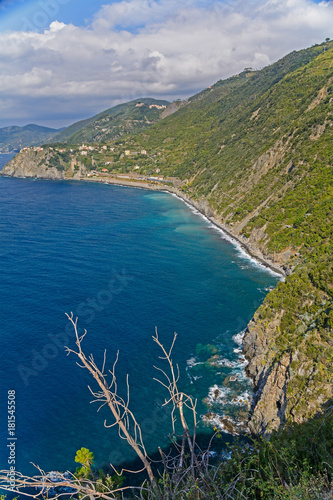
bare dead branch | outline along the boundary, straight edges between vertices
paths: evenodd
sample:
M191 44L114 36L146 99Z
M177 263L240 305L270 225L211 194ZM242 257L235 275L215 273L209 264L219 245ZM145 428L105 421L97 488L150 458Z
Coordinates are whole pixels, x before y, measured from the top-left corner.
M66 315L72 324L75 332L77 351L72 349L66 348L67 352L75 354L84 366L94 378L102 391L99 393L95 393L98 400L102 400L109 407L117 425L119 436L127 441L141 460L147 473L152 486L156 491L159 498L157 485L151 468L150 461L143 442L142 437L141 429L133 413L129 408L129 386L127 377L127 400L125 403L124 399L117 394L117 388L115 372L119 354L118 351L112 368L109 372L112 378L111 383L107 383L104 372L99 369L96 364L92 355L87 358L82 349L81 343L87 332L80 336L78 335L77 318L73 320L73 313ZM104 351L103 367L104 369L106 356ZM131 425L133 429L131 433Z
M86 356L82 348L82 343L87 333L79 334L77 325L78 321L72 314L67 316L74 329L76 349L66 347L67 355L74 354L78 359L77 364L91 374L98 386L98 391L87 386L93 398L91 403L98 403L97 413L106 405L110 409L113 419L112 423L103 422L106 428L118 427L118 436L125 441L133 448L143 465L141 471L131 471L124 469L119 473L114 466L110 465L117 475L121 476L123 472L139 473L146 471L149 479L138 488L128 486L114 489L88 477L80 478L68 472L64 474L56 472L56 479L37 467L39 475L32 477L24 476L16 471L13 484L8 482L8 471L0 471L0 488L38 499L47 495L50 500L57 500L63 497L88 497L92 500L97 499L111 500L129 490L138 490L142 499L149 500L170 500L187 497L195 486L197 494L204 498L205 490L208 486L213 490L216 499L223 499L215 483L216 474L208 474L209 460L209 451L202 452L196 443L197 416L196 411L197 401L178 389L180 374L179 365L173 363L172 354L177 336L175 332L169 349L165 348L159 339L157 329L153 338L163 354L158 358L167 363L167 370L158 367L154 367L159 373L161 378L154 378L168 393L162 406L171 405L171 421L173 433L170 438L174 446L167 455L159 448L164 470L160 475L162 486L158 485L152 470L153 461L148 455L143 440L141 427L129 407L130 400L129 380L126 376L126 397L119 396L116 374L119 351L117 351L112 367L106 372L106 353L104 349L102 367L98 367L92 354ZM228 496L237 491L238 477L226 492ZM183 434L176 436L176 423L179 418ZM189 411L192 435L187 421ZM178 436L182 439L177 442ZM31 489L37 491L31 493Z
M0 471L0 488L5 491L18 493L35 499L43 498L47 493L49 498L55 500L64 496L71 498L77 495L87 496L95 498L101 498L107 500L116 499L116 494L127 490L133 489L133 487L126 487L111 489L103 485L104 491L98 491L96 482L85 478L78 478L73 474L69 472L63 474L58 472L54 475L45 473L40 467L33 464L40 474L32 477L24 475L17 471L12 471L10 483L8 479L8 471L4 470ZM24 490L35 489L35 493ZM54 492L50 497L49 492ZM56 491L61 489L64 491Z

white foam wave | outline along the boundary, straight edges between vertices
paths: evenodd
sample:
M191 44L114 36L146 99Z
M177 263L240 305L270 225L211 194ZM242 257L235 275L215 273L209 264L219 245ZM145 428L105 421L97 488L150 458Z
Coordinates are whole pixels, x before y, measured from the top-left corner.
M183 202L189 209L192 213L199 216L210 223L210 221L202 212L187 201L185 199L174 193L170 193L170 194Z
M195 366L201 365L205 363L202 362L199 362L196 357L192 357L187 360L186 359L187 368L185 369L191 368Z
M207 397L205 399L206 404L210 405L211 406L214 404L226 404L229 395L231 391L228 387L219 386L216 384L209 388L209 392Z
M231 375L232 377L236 377L238 381L242 382L246 382L246 385L250 387L251 387L251 382L247 376L244 369L241 370L236 372L232 372ZM247 362L246 363L246 364L244 362L244 367L246 366Z
M196 358L194 357L191 358L186 361L188 367L189 366L195 366L196 362Z
M247 391L246 391L241 394L233 398L229 403L230 405L235 406L244 406L248 408L250 407L251 403L251 396L249 392Z
M245 334L245 329L240 332L232 336L232 340L239 346L240 346L241 348L242 344Z
M244 407L249 408L251 404L252 399L251 394L251 389L245 390L240 394L237 394L228 387L222 386L216 384L209 388L208 396L204 400L205 403L211 407L217 405L224 406L222 405ZM240 381L242 380L241 373L237 374L231 376L231 380L229 379L230 382Z
M227 416L214 413L210 413L203 416L202 419L205 423L218 429L219 429L228 434L235 435L240 435L236 428L240 425L236 421Z
M226 233L223 229L218 227L207 218L206 218L211 224L217 232L219 232L223 239L224 239L233 245L237 250L238 254L240 258L248 260L252 265L266 271L268 273L281 278L281 274L269 267L259 260L248 253L242 244L237 240L230 235ZM241 266L242 269L248 269L248 266Z
M281 278L281 274L266 265L254 257L249 254L241 243L230 235L226 233L223 229L219 227L200 211L183 198L174 193L169 193L173 196L181 200L195 215L199 215L203 219L222 236L222 238L231 243L237 250L240 257L247 260L251 262L251 264L273 275Z
M239 369L244 367L246 362L244 358L244 361L240 355L237 361L232 361L226 358L217 359L214 363L215 366L219 366L227 368L235 369Z

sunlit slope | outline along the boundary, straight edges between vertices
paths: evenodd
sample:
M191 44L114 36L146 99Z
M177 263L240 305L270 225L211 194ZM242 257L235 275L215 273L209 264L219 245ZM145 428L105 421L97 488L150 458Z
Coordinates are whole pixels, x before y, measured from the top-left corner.
M256 396L251 424L255 432L267 432L278 427L288 420L301 421L315 414L332 395L333 272L332 268L333 178L333 50L332 43L291 54L275 64L259 72L247 72L207 90L175 114L135 139L146 147L161 151L164 162L159 167L163 173L173 174L188 180L182 190L199 203L210 207L211 213L244 242L292 274L269 295L249 326L244 345L245 354L250 362L248 372L255 382Z
M332 396L333 360L333 247L332 243L333 203L333 41L301 51L291 53L276 63L260 71L248 69L241 74L219 82L184 102L175 104L172 115L166 117L165 109L137 106L141 101L133 101L131 113L144 113L145 107L158 112L158 121L139 134L126 135L125 128L120 140L106 142L91 122L83 136L79 130L72 137L72 141L102 141L104 146L86 147L86 151L68 145L45 149L39 152L31 150L19 154L3 170L3 175L46 176L53 178L83 178L92 170L112 175L124 172L128 178L134 170L147 179L152 176L177 177L178 192L236 236L256 255L283 269L288 278L269 294L249 325L244 341L244 352L249 362L247 369L255 384L255 398L250 426L255 433L268 432L279 427L289 420L300 422L315 415ZM97 124L111 131L114 123L102 114Z
M149 98L142 98L112 107L91 118L76 123L67 128L55 137L53 141L60 142L66 142L70 144L77 144L83 142L104 142L110 140L116 139L121 136L131 133L137 133L147 128L158 121L164 109L169 105L168 101Z

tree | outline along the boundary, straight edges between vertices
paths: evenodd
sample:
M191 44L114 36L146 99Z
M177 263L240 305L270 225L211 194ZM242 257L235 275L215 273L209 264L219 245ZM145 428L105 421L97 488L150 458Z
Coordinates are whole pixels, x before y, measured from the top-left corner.
M94 458L94 456L92 452L86 448L82 447L81 449L77 451L75 458L75 462L81 463L82 467L78 468L76 472L80 475L89 476L91 473L91 466L93 462Z
M140 498L161 500L174 498L175 491L181 492L184 487L192 489L193 485L197 488L197 480L201 478L202 485L208 482L216 493L215 499L221 498L213 479L207 480L210 476L203 473L208 468L209 452L204 452L196 445L196 401L178 389L179 373L178 365L174 366L171 355L177 337L175 333L169 350L165 349L158 336L157 329L153 340L161 348L163 355L159 358L166 362L169 372L159 367L155 367L163 376L162 380L155 378L169 392L164 405L172 404L172 434L171 438L175 452L167 455L159 448L163 470L159 481L155 478L152 468L152 461L148 455L142 437L141 427L129 407L129 383L127 377L127 399L123 399L117 392L116 369L119 352L117 352L112 368L106 372L106 350L104 354L104 359L101 369L96 364L91 353L87 358L81 346L87 331L80 337L76 320L72 314L67 316L74 329L76 341L76 350L66 346L67 355L73 354L79 358L78 366L89 371L98 386L98 390L93 390L88 386L94 400L100 403L100 407L108 405L115 421L109 425L104 421L105 427L118 426L120 437L128 442L142 462L143 468L149 479L140 487L122 487L108 475L104 481L95 479L91 469L94 456L92 452L86 448L80 448L74 460L82 465L74 474L69 472L52 475L46 473L39 466L35 466L39 472L38 476L28 477L16 471L11 476L11 483L8 485L8 471L0 471L0 488L9 491L14 491L35 498L47 495L49 499L56 499L64 495L104 499L109 500L117 498L126 490L139 490ZM192 421L192 434L184 413L189 410ZM183 430L179 437L176 433L176 423L178 417ZM30 494L31 488L37 488L39 493ZM110 381L105 380L108 375Z

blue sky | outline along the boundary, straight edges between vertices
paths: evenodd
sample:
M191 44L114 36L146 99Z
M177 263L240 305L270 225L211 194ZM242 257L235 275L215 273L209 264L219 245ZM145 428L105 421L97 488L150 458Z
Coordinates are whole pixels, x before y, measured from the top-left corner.
M145 96L169 99L185 98L221 79L237 73L247 66L259 69L275 61L289 52L320 43L327 37L333 38L333 1L291 0L151 0L21 0L0 0L0 127L17 124L37 123L43 125L57 127L65 126L79 119L85 118L121 102Z
M96 0L36 0L2 0L0 3L0 30L28 30L32 29L39 30L44 29L53 21L57 20L67 24L71 23L77 26L83 26L92 21L94 15L99 9L104 2Z

